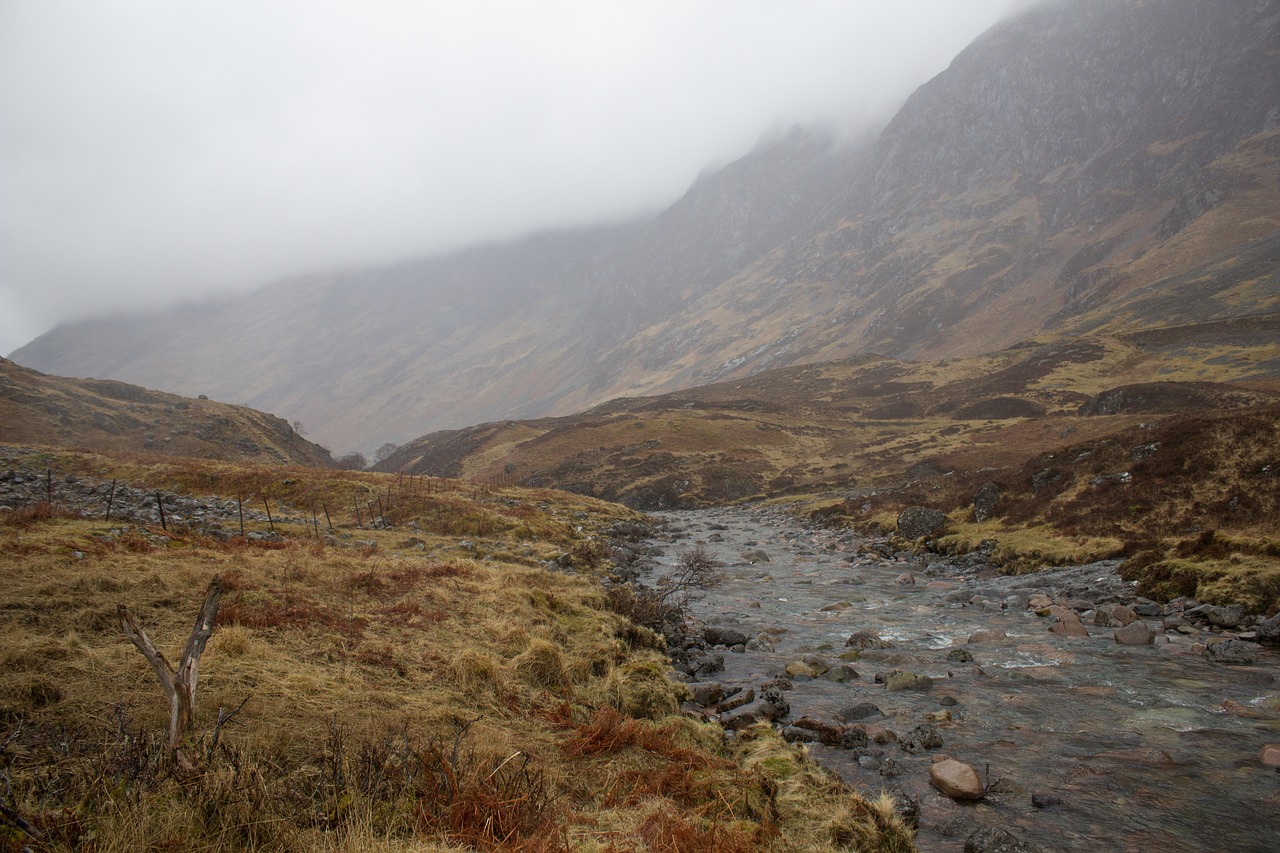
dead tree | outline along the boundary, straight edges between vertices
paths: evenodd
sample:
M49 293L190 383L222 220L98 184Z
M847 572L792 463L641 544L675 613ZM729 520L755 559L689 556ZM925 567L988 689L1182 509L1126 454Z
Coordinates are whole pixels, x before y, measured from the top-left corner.
M169 750L182 770L191 769L189 760L179 751L183 738L193 723L199 660L211 635L218 609L221 593L220 577L214 576L209 585L204 602L182 652L179 664L176 670L160 651L156 649L141 626L137 624L125 605L118 605L118 612L124 633L150 663L170 702Z

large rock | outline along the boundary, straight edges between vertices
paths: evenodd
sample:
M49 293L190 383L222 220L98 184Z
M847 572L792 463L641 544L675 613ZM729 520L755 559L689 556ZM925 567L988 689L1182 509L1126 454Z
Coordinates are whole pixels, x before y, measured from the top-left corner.
M887 692L911 691L925 691L931 689L933 685L933 679L925 675L901 671L892 671L883 677Z
M842 744L844 733L844 727L840 725L808 716L804 716L794 722L794 726L801 729L805 729L817 733L819 742L825 745L838 746ZM865 742L865 732L862 738Z
M1258 756L1260 761L1266 766L1280 768L1280 744L1266 744L1261 749Z
M984 521L991 516L1001 496L1001 492L998 486L992 482L987 482L978 489L973 498L974 520L979 523Z
M1205 619L1212 625L1224 628L1235 628L1239 626L1243 618L1243 607L1238 604L1225 607L1216 605L1204 604L1186 611L1185 615L1189 617L1199 616Z
M943 739L934 726L928 723L919 725L904 735L898 738L898 743L901 748L911 754L919 754L927 751L941 748L944 744Z
M726 646L742 645L748 642L749 638L744 632L735 628L719 626L709 626L704 629L704 637L708 645L713 646L721 645Z
M1256 628L1257 637L1260 642L1270 644L1280 645L1280 612L1272 617L1259 623Z
M976 771L970 765L951 758L933 763L930 768L930 782L944 794L955 799L964 800L979 800L985 795L985 787Z
M1088 637L1088 631L1078 617L1072 613L1068 612L1058 616L1048 630L1053 633L1073 637Z
M943 530L948 520L945 514L937 510L920 506L914 506L904 509L899 515L897 521L897 531L900 536L912 540L939 535Z
M852 633L845 642L845 646L861 650L894 648L892 642L881 638L873 631L869 629L862 629Z
M1142 621L1134 621L1120 628L1114 632L1115 643L1126 645L1138 645L1153 644L1155 633Z
M1005 631L998 629L986 629L975 632L968 637L967 643L972 644L977 644L999 642L1008 639Z
M719 701L723 695L724 691L721 682L695 682L688 685L691 693L692 701L701 706L709 706Z
M1258 655L1257 648L1254 644L1232 639L1219 642L1208 646L1206 653L1209 659L1218 663L1238 665L1255 663Z
M745 728L759 722L766 722L775 719L777 715L777 710L773 704L763 699L758 699L726 713L720 715L720 722L723 728L733 730Z
M845 723L881 717L885 715L875 704L868 702L862 702L853 706L841 709L835 715Z

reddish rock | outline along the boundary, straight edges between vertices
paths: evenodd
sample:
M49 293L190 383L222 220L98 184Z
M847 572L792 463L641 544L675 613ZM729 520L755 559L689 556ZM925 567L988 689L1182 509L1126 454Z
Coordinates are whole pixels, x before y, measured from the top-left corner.
M804 716L794 722L795 727L808 730L816 733L821 743L828 745L840 745L843 735L844 728L837 724L807 716Z
M1088 637L1088 631L1078 617L1073 613L1065 612L1054 621L1049 628L1050 632L1066 636L1079 637Z
M996 628L991 630L981 630L974 633L969 636L967 642L970 644L977 644L994 642L998 642L1007 639L1007 634L1002 630Z
M985 794L985 787L977 773L971 766L954 759L945 759L930 765L930 782L944 794L958 800L980 800Z
M1042 593L1038 593L1031 596L1028 601L1028 609L1035 610L1040 610L1049 607L1053 602L1049 596Z
M1137 614L1131 609L1125 606L1120 605L1116 605L1109 608L1110 616L1123 627L1134 622L1138 619Z
M1132 621L1114 632L1115 643L1126 645L1136 645L1153 644L1155 634L1143 621Z
M1263 746L1259 753L1259 759L1265 766L1280 768L1280 744L1268 744Z

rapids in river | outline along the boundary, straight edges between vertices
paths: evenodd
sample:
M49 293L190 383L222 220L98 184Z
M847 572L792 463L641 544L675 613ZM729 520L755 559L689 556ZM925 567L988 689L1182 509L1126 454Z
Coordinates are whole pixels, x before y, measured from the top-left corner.
M824 677L790 679L790 714L780 725L807 715L841 724L841 711L869 702L881 713L862 720L872 734L890 730L899 736L932 719L943 746L912 755L890 740L858 751L809 743L811 755L865 794L896 787L919 802L919 849L957 853L979 827L998 826L1047 851L1280 851L1280 772L1259 760L1262 747L1280 742L1280 651L1261 646L1252 665L1224 665L1206 657L1202 637L1164 630L1159 617L1145 619L1156 631L1155 645L1120 645L1112 628L1095 627L1086 617L1090 637L1066 637L1047 632L1048 620L1025 607L1031 593L1046 592L1058 600L1132 601L1136 596L1107 563L1006 578L975 562L934 557L928 565L902 554L868 551L867 540L845 531L805 528L782 510L746 507L658 514L669 526L648 582L673 564L681 550L700 542L726 566L726 580L691 605L693 615L706 625L734 627L750 637L766 636L774 650L736 651L719 647L725 669L699 678L745 688L775 679L805 654L816 654L838 668L850 633L866 628L892 643L892 648L865 650L848 663L856 675L843 683ZM984 775L989 792L978 802L956 802L930 786L929 764L943 754L967 763ZM897 669L931 677L931 689L890 692L875 677ZM975 631L1003 630L1008 639L968 643ZM973 656L968 663L948 658L957 646Z

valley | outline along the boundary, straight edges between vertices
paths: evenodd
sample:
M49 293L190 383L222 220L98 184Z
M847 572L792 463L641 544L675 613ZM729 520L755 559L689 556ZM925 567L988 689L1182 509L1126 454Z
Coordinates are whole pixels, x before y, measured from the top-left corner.
M707 170L660 212L369 266L301 272L237 296L61 323L0 362L0 850L447 851L1026 853L1061 849L1270 851L1280 824L1280 259L1280 9L1275 2L1041 0L993 25L879 125L846 132L799 125L766 133L745 157Z

